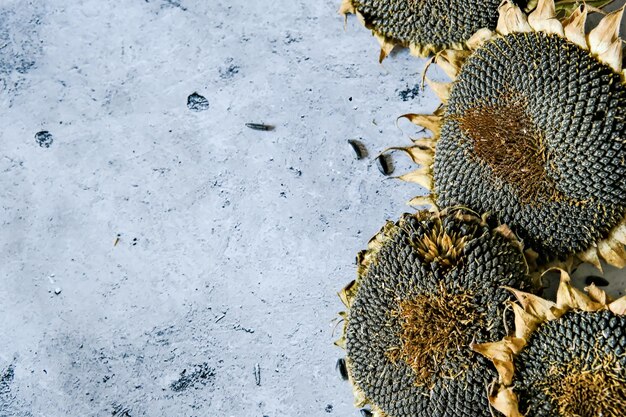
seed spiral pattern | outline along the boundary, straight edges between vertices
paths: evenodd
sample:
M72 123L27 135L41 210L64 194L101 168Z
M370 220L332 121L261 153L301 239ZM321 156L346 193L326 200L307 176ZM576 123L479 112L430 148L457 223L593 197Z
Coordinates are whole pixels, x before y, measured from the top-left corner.
M515 368L514 387L520 401L520 410L523 415L530 417L571 417L578 415L617 417L623 415L626 404L626 317L617 315L607 310L595 312L570 311L557 320L544 323L533 333L526 346L515 360Z
M581 252L608 235L609 231L623 219L626 211L626 146L626 124L623 116L626 111L626 90L619 75L580 47L558 36L537 32L533 33L513 33L488 42L471 56L464 65L451 91L440 139L437 144L433 168L434 190L438 205L442 207L462 205L480 212L498 213L502 222L507 224L523 239L524 243L547 259L564 259L574 253ZM490 141L494 159L520 145L510 143L505 134L498 136L498 128L512 137L538 138L527 146L529 152L536 148L542 159L537 177L537 166L524 163L524 154L506 167L498 166L481 156L476 145L482 141ZM548 192L538 194L532 203L524 199L523 187L547 188ZM516 105L523 117L512 121L510 114L511 105ZM480 108L489 108L491 117L481 118ZM472 120L484 126L482 131L470 128Z
M376 32L396 42L406 46L414 44L421 45L432 45L437 50L445 49L466 41L478 30L482 28L495 28L498 16L498 6L501 0L358 0L354 0L353 4L358 12L362 14L366 22Z
M352 380L371 402L392 417L415 417L436 415L443 417L490 417L485 390L486 385L497 375L490 362L469 349L470 342L498 340L506 334L503 318L506 301L511 299L511 293L501 287L506 286L529 289L531 285L526 273L526 264L518 245L475 217L446 215L440 218L429 212L419 212L412 215L405 214L394 226L385 228L385 241L360 279L357 292L350 308L346 333L347 356ZM396 313L403 302L421 299L425 296L433 298L472 294L468 310L480 319L464 325L462 334L455 336L464 342L461 348L443 351L430 374L428 383L418 384L415 372L405 360L392 360L389 353L404 344L402 324ZM463 242L460 254L451 257L450 242ZM433 229L438 238L428 254L424 252L423 241L432 242ZM438 251L440 256L430 256Z

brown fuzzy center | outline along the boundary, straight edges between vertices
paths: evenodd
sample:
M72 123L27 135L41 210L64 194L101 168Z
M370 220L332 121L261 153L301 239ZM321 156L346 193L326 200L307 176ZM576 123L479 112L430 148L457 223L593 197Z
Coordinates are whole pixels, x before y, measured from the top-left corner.
M435 223L429 232L421 236L420 240L415 240L411 242L417 252L420 259L425 263L437 262L445 269L450 269L460 261L467 238L467 236L460 236L456 234L449 234L441 223L440 219L436 219Z
M553 181L549 177L546 169L549 165L549 156L545 146L544 134L533 122L527 111L527 101L518 94L508 94L500 97L497 104L480 104L469 109L458 120L462 131L471 139L474 156L490 167L496 177L516 189L521 200L526 203L532 203L543 197L555 201L559 196Z
M550 384L543 390L556 402L561 417L623 417L626 412L626 380L624 380L623 369L621 378L618 374L619 368L615 369L615 361L606 361L603 365L597 366L587 371L583 371L578 367L571 365L557 373L560 377L551 379Z
M450 294L442 285L438 293L432 294L422 294L412 299L399 301L397 310L392 311L392 316L396 317L400 325L399 335L400 345L392 348L387 352L388 358L395 363L401 360L408 364L415 374L415 383L419 386L433 386L433 376L440 376L450 378L456 378L465 370L457 366L447 366L446 362L452 356L467 356L468 351L467 347L471 341L472 335L471 328L482 323L482 315L478 313L473 302L473 295L469 293Z

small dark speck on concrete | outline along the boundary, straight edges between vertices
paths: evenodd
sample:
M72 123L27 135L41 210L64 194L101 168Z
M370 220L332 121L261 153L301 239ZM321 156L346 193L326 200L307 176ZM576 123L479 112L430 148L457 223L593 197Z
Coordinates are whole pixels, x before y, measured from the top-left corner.
M246 327L244 327L240 324L236 324L238 325L233 326L233 330L241 331L243 332L250 333L250 334L254 333L254 329L250 329Z
M183 11L187 11L187 8L183 6L182 5L179 0L162 0L161 9L168 8L177 8ZM150 3L150 0L145 0L145 3Z
M209 101L203 96L199 94L195 92L187 97L187 106L190 110L200 112L198 111L203 111L209 109Z
M408 87L406 89L398 91L398 95L401 99L401 100L406 102L407 101L415 99L419 94L419 85L416 84L415 86L411 87L406 86Z
M7 394L10 390L10 386L13 381L14 377L14 365L9 365L0 375L0 394Z
M224 79L228 79L233 78L237 73L238 75L239 71L240 67L236 65L232 64L231 63L228 67L219 69L220 77L220 78Z
M255 384L258 386L262 385L261 384L261 370L260 365L258 362L254 367L253 372L255 380Z
M35 134L35 138L36 142L40 145L38 146L48 148L52 145L53 141L53 137L52 134L48 131L40 131Z
M245 126L251 129L255 130L266 131L270 131L274 130L274 126L260 123L245 123Z
M181 392L193 387L197 389L200 385L204 386L212 382L215 377L215 369L210 367L206 362L199 365L195 365L193 370L189 372L185 369L180 373L180 377L175 381L170 384L170 388L175 392Z
M132 417L130 411L131 410L127 408L122 405L116 404L113 405L113 410L111 414L112 416L121 417Z
M29 72L35 65L34 61L23 60L15 67L15 71L21 74L25 74Z
M288 32L285 36L284 44L289 44L296 43L302 41L303 37L299 36L289 33Z
M333 409L333 405L329 404L327 406L326 404L325 411L328 413L332 413Z
M348 373L345 360L344 358L341 358L337 360L336 365L336 369L339 374L340 375L342 380L348 380Z

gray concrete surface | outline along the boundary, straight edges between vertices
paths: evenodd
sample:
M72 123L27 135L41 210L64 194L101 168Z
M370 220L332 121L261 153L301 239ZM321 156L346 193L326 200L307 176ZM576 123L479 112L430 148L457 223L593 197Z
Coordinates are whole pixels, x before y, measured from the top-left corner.
M335 0L306 1L97 0L47 1L1 0L0 5L0 191L2 232L0 236L0 416L343 416L356 415L348 388L335 374L334 365L342 351L333 346L333 321L341 307L335 293L355 276L354 256L385 221L409 209L404 203L418 188L385 180L370 158L389 144L409 142L395 126L395 116L410 110L433 110L433 95L412 94L422 63L404 54L380 67L376 43L352 18L345 30ZM361 137L371 156L358 162L346 140ZM186 98L195 91L210 104L204 111L189 110ZM277 126L272 132L252 131L243 125L247 122L263 122ZM39 131L49 131L48 142L35 140ZM258 363L260 382L253 374Z
M355 276L354 256L385 221L409 210L404 201L421 191L416 186L383 179L371 157L390 144L408 143L408 137L393 124L400 113L432 111L438 103L432 94L414 89L424 63L402 52L378 66L376 41L352 18L344 29L336 1L156 0L0 0L0 222L0 416L186 416L287 417L357 416L348 387L333 370L341 351L332 345L336 313L342 309L335 293ZM371 153L367 159L357 160L346 139L361 138ZM276 125L270 133L247 129L246 121ZM195 92L207 100L188 108L188 96Z

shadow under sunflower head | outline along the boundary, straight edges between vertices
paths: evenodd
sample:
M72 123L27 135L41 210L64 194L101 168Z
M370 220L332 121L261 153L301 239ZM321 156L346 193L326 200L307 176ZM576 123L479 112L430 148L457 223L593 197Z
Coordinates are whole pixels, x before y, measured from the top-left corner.
M495 29L498 19L498 10L501 0L343 0L339 12L345 15L355 13L365 27L369 28L381 45L380 62L387 57L394 47L399 46L408 47L413 55L424 57L447 49L458 50L465 50L469 48L468 42L475 33L481 29ZM557 12L567 13L577 6L577 1L567 0L556 0ZM537 0L519 0L515 2L526 11L531 11L537 6ZM591 0L586 2L589 6L601 7L613 0Z

